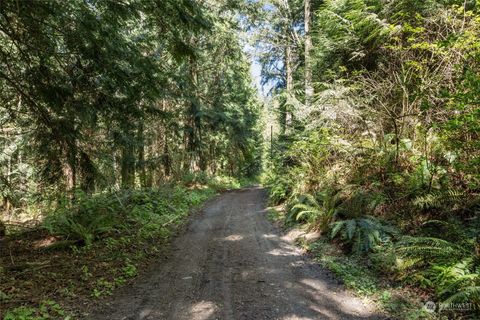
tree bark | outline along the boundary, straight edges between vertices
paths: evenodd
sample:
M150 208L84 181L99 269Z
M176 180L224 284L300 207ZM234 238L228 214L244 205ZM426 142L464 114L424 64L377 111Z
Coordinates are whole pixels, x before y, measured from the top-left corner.
M144 124L143 119L140 119L140 122L138 128L138 136L137 140L138 146L137 155L138 159L137 164L137 169L139 174L140 182L141 185L144 189L147 185L147 177L145 165L145 143Z
M305 14L304 20L305 36L305 104L307 107L311 106L314 94L314 91L312 81L312 75L311 52L312 48L311 27L311 0L304 0Z
M125 135L122 148L121 170L122 184L122 188L126 189L134 187L135 181L135 147L133 141L129 141L129 137L132 137L132 131L124 128L124 135Z
M66 188L67 192L71 192L75 189L77 177L76 166L77 168L76 157L76 152L75 148L67 148L67 162L64 167L64 173L66 180Z
M287 103L288 105L288 100L292 98L293 92L293 68L292 66L293 62L291 41L287 40L288 42L286 46L285 53L286 80L286 85ZM285 127L288 128L292 125L292 119L293 118L291 110L290 111L287 106L285 109ZM287 30L287 39L289 39L289 33Z
M96 169L93 163L88 154L84 152L80 152L79 160L79 164L81 176L81 188L84 192L88 194L92 194L95 190L95 183Z

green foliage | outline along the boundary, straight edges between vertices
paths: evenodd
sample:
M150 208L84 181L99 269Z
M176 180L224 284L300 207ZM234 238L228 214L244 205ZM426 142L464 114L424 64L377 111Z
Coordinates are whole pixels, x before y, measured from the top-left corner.
M463 246L449 242L449 241L437 238L429 237L417 237L405 236L398 244L397 251L401 257L407 258L411 260L409 264L413 266L418 265L429 265L437 263L450 263L465 256L468 252Z
M226 176L215 176L207 182L208 186L213 189L216 190L236 189L241 187L243 185L242 184L239 180L232 177Z
M184 180L191 184L206 184L210 175L253 176L259 172L261 147L259 125L260 107L251 84L249 65L240 40L235 15L239 6L218 2L219 6L187 0L181 1L132 0L124 3L108 1L58 3L41 1L10 3L1 6L0 61L4 70L0 75L0 124L0 210L7 213L42 212L63 197L72 198L75 190L80 189L89 194L125 189L159 187L164 183ZM84 241L91 242L100 230L70 214L62 223ZM105 224L89 219L94 224Z
M66 320L73 319L69 316L65 314L67 313L62 309L60 305L54 301L50 300L46 300L41 302L40 306L38 308L28 307L19 307L7 312L3 319L6 320L39 320L58 319L62 319Z
M116 194L105 194L94 197L91 197L83 193L77 193L76 198L73 204L68 203L68 201L64 201L54 213L48 216L44 223L45 228L53 235L61 236L68 240L73 240L82 241L86 246L90 245L99 237L109 232L117 232L121 230L122 226L122 218L123 206L116 197Z
M346 185L342 191L339 195L343 200L340 206L339 211L341 217L348 218L357 218L361 217L365 215L369 215L374 214L377 207L385 202L385 195L381 193L365 190L359 189L358 186L352 185Z
M89 298L100 298L111 295L118 288L137 276L148 260L159 255L175 230L184 222L190 211L214 195L216 191L205 185L187 188L182 185L166 185L161 188L153 189L110 191L93 195L78 192L74 199L65 199L46 218L42 225L57 241L41 251L36 252L42 260L46 256L62 257L67 259L59 259L49 272L41 275L32 272L34 283L48 279L54 284L49 284L43 294L51 295L50 289L68 299ZM22 308L14 309L19 305L16 301L21 294L17 292L5 298L0 294L1 303L11 307L9 312L2 310L2 316L8 315L11 319L52 319L64 318L57 304L45 304L37 308L29 303ZM55 273L56 269L67 270L65 279L56 279L60 275ZM69 247L56 245L65 242ZM63 252L68 247L71 251ZM45 236L43 230L38 230ZM27 296L29 293L20 293Z
M435 265L432 267L432 271L438 273L434 277L434 281L439 296L444 298L444 304L457 303L471 303L477 307L480 306L480 267L478 262L471 258L466 258L451 265Z
M379 288L378 279L374 273L363 266L363 264L353 258L349 258L340 256L335 256L328 252L328 244L321 241L311 244L309 249L315 254L315 259L325 267L334 273L338 278L342 280L347 287L354 290L358 294L364 296L368 296L377 292Z
M437 296L442 300L445 306L454 303L465 303L478 306L480 302L478 288L480 284L479 272L480 268L478 256L474 253L475 245L471 243L466 233L462 230L456 229L454 225L444 224L447 228L442 235L446 238L453 239L455 242L437 238L427 237L404 237L397 245L396 251L401 259L401 268L404 275L409 281L415 281L420 283L424 286L434 288ZM438 225L438 222L433 222Z
M79 192L73 201L66 200L45 219L43 226L53 235L59 236L67 240L71 240L75 243L89 246L95 241L102 239L108 239L115 235L128 234L132 227L145 237L149 237L153 234L165 234L167 225L178 223L188 212L189 208L199 205L215 192L211 189L198 189L188 190L183 187L177 187L171 188L167 187L161 189L139 190L127 190L119 192L108 192L92 196Z
M339 208L338 208L340 200L335 191L325 191L317 194L317 198L308 194L297 198L296 203L290 210L296 221L304 221L310 224L310 228L321 231L326 231L329 227L331 222L336 218Z
M377 291L377 282L373 274L354 261L344 260L327 259L323 259L322 263L337 276L342 279L346 286L356 291L358 294L367 296L372 294Z
M396 234L396 230L390 226L384 225L377 219L373 217L363 217L354 219L337 221L332 225L331 238L340 237L341 240L351 245L353 252L358 253L367 252L373 250L374 248L382 243L390 240L392 236Z
M430 319L429 314L423 309L424 303L423 298L417 298L414 293L391 285L388 281L379 276L379 272L376 268L378 267L383 269L384 266L377 266L376 261L372 261L374 265L367 260L358 256L347 256L339 251L335 245L327 243L325 238L310 244L309 249L315 255L315 259L323 266L329 270L349 288L356 294L375 302L378 308L386 312L395 319ZM385 267L392 267L391 262L381 260ZM374 254L383 253L385 249L384 247Z
M278 204L284 201L288 198L289 192L289 188L288 183L289 182L284 179L281 179L277 180L274 186L270 187L271 188L270 193L270 198L273 204Z
M382 21L378 13L378 9L367 1L359 0L330 0L325 2L317 13L316 26L318 30L322 31L317 33L316 44L317 48L315 59L317 66L320 70L324 71L323 80L336 76L335 73L344 71L348 68L358 68L361 66L372 67L377 57L376 52L380 47L384 41L388 39L393 30L389 25Z
M138 273L137 267L134 264L133 265L129 259L127 259L125 265L122 269L124 275L128 278L135 277Z
M416 196L412 203L415 206L422 210L441 209L447 206L450 206L450 208L454 208L455 205L465 200L465 195L463 192L456 190L446 190L442 191L433 191L429 193L422 195Z
M401 284L423 288L432 301L460 302L478 304L478 254L479 172L480 146L478 137L480 80L479 47L480 23L477 4L470 2L400 0L387 2L371 2L360 0L328 0L315 7L316 12L312 25L313 47L309 58L304 47L291 44L287 35L279 41L292 49L293 61L300 61L299 67L290 72L294 82L287 88L283 82L270 107L282 115L291 113L291 124L284 115L276 125L278 134L273 137L266 177L272 200L276 203L285 203L287 212L284 220L322 226L322 230L330 230L331 240L337 240L353 253L362 255L377 273L385 275ZM304 92L308 78L309 70L312 74L315 92L313 101L307 101ZM447 317L478 315L478 310L443 311ZM322 193L335 189L335 206L323 201ZM273 63L265 61L265 69L270 70ZM288 80L289 70L283 69L284 78ZM283 56L284 65L289 61Z
M291 193L291 186L292 182L288 178L279 176L275 173L271 173L263 178L263 182L269 189L269 196L271 203L276 204L286 201L289 197Z
M96 282L95 288L93 289L92 293L92 297L97 298L99 298L103 296L109 296L113 294L113 291L115 287L115 283L107 280L103 278L99 278Z

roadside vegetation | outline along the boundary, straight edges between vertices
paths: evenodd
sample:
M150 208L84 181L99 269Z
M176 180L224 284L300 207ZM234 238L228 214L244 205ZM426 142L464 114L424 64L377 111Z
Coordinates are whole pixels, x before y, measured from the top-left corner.
M307 249L357 293L377 301L382 309L400 319L480 317L480 16L475 1L441 0L269 0L247 1L211 0L74 1L2 1L0 8L0 319L60 319L81 317L96 300L109 295L143 271L151 260L164 256L170 239L186 220L189 212L221 190L238 187L263 170L262 181L269 188L271 204L283 206L281 220L288 226L299 225L322 236L318 242L305 244ZM256 94L247 52L255 55L266 97L262 102ZM421 309L428 300L434 302L433 309Z
M0 319L53 319L82 318L92 303L107 296L145 270L152 259L165 256L169 241L187 219L189 213L219 191L240 186L240 178L254 176L259 171L262 146L260 136L260 105L251 81L248 59L240 42L236 16L237 6L223 1L134 0L130 1L1 1L0 10Z
M141 273L147 271L151 262L167 257L169 244L172 236L179 232L191 213L214 195L227 189L240 187L241 183L232 178L221 177L208 180L205 184L182 183L153 189L128 190L107 192L93 195L77 194L75 202L68 201L46 214L46 218L37 227L10 229L8 237L1 242L2 248L0 256L0 274L2 278L0 285L0 318L9 320L18 319L70 319L83 318L93 306L98 305L102 298L112 295L114 290L124 285Z
M273 95L270 107L278 116L271 124L272 137L263 181L269 187L272 204L283 204L286 225L300 224L323 235L321 241L310 248L320 262L342 278L348 286L360 293L384 302L394 296L390 293L382 294L381 283L385 280L397 290L411 292L419 310L428 300L436 303L434 312L408 310L393 315L402 320L427 317L452 318L474 318L479 316L480 298L479 220L480 206L479 82L479 18L477 6L472 2L440 1L396 1L390 2L331 0L313 1L290 1L288 9L278 0L270 13L283 28L276 29L279 41L292 52L276 50L285 67L280 75L273 71L276 67L272 59L264 59L264 82L280 79L279 86L272 88ZM312 28L298 41L290 36L307 24ZM277 48L279 43L263 37L266 44ZM393 312L400 308L387 306L383 309Z

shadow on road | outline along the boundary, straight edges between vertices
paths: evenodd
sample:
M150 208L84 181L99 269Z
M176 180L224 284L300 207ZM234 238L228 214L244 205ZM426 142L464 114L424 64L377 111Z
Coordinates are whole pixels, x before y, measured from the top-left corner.
M191 319L195 320L234 319L383 319L381 315L375 313L372 308L345 291L331 275L304 255L291 241L266 219L266 192L259 187L226 193L207 205L200 216L191 223L186 232L175 241L171 258L156 268L129 288L125 288L112 300L110 305L94 315L91 319Z

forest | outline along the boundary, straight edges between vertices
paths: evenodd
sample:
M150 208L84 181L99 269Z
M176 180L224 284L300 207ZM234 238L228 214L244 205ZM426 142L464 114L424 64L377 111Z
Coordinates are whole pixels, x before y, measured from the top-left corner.
M372 302L381 313L392 319L474 319L480 315L480 14L475 1L437 0L115 0L30 1L2 0L0 10L0 319L84 319L95 305L136 280L148 266L165 256L169 245L188 223L191 214L225 191L260 184L268 194L268 218L286 230L296 228L319 235L314 241L300 240L296 242L318 264L329 270L355 295Z
M262 54L264 83L277 79L271 109L277 111L278 131L264 174L265 184L270 187L271 202L285 204L284 219L287 224L302 223L324 235L324 241L335 245L334 253L339 247L349 258L329 257L326 244L312 246L326 252L321 260L361 293L377 297L384 307L396 313L405 310L396 317L412 319L426 317L406 304L407 296L420 296L437 303L445 318L474 318L480 303L480 244L479 240L480 186L480 114L479 99L480 80L479 21L478 9L474 2L397 0L393 1L329 0L280 2L271 12L272 20ZM376 280L381 276L395 281L386 290ZM279 62L284 72L278 73Z

